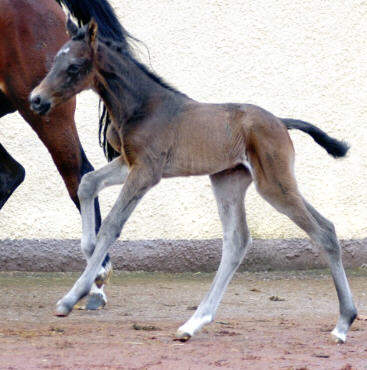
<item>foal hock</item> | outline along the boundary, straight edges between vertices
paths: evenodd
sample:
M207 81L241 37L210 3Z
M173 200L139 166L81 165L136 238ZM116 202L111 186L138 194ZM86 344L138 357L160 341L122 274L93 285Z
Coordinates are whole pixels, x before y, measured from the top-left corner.
M57 314L63 316L69 314L75 303L87 293L111 244L118 238L126 221L142 197L163 178L178 176L209 175L223 228L223 250L220 265L210 290L190 319L178 329L177 338L187 340L206 324L212 321L225 289L244 257L251 240L246 221L244 202L246 191L252 180L260 195L276 209L287 216L308 234L310 238L326 252L339 299L340 317L332 334L337 342L344 342L349 328L356 316L356 310L342 263L340 249L333 224L318 213L300 194L294 175L294 150L287 129L296 128L308 133L331 154L337 157L345 155L348 147L343 143L331 138L315 126L302 121L278 118L258 106L246 104L207 104L197 102L167 85L118 44L97 37L97 25L93 21L87 26L79 29L69 20L68 29L72 38L58 53L51 71L31 95L31 105L37 99L37 106L45 106L49 109L84 90L91 88L101 96L112 118L112 124L107 132L109 142L121 155L104 167L83 177L78 193L81 204L83 229L82 248L89 257L86 269L70 291L57 303ZM102 189L113 184L124 184L115 204L103 222L99 234L95 236L93 200Z

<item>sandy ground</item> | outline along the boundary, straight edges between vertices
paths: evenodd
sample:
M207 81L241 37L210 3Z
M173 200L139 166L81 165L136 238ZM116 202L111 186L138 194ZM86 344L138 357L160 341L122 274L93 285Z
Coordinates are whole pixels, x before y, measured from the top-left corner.
M57 318L52 315L55 302L67 291L78 274L58 273L0 273L0 369L7 369L94 369L271 369L367 369L367 322L359 320L352 326L346 345L337 345L329 342L329 333L336 321L338 308L331 278L326 271L267 273L243 273L236 275L225 295L214 323L209 325L187 343L173 341L175 331L191 314L209 287L213 274L115 273L108 288L109 302L105 309L93 312L74 310L68 318ZM367 311L367 270L348 272L357 306L364 315ZM270 300L273 295L280 300Z

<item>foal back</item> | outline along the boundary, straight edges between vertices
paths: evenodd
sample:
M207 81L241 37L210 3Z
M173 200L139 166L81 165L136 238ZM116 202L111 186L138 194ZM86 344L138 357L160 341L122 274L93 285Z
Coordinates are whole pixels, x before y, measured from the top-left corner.
M250 170L254 169L261 176L262 168L270 161L277 161L290 169L293 165L294 155L293 146L286 127L277 117L259 107L246 104L211 104L199 103L192 100L186 100L178 104L174 114L169 116L156 112L135 125L131 128L127 127L122 134L122 152L127 157L127 161L131 166L138 160L155 158L153 162L162 166L162 177L187 176L214 174L243 164ZM110 135L113 143L114 135Z

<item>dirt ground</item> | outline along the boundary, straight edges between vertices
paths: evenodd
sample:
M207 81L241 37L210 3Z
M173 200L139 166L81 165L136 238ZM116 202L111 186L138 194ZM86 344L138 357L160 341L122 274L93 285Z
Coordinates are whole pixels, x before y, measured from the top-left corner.
M329 273L325 271L305 272L270 272L237 274L227 290L214 323L207 326L187 343L173 341L175 331L191 314L209 287L213 274L114 273L112 281L107 290L109 301L105 309L93 312L74 310L68 318L57 318L52 315L55 303L71 286L78 274L58 273L0 273L0 369L11 369L181 369L367 369L367 321L355 321L345 345L337 345L329 342L329 333L336 321L338 308L335 293ZM356 304L361 314L367 314L367 270L348 271Z

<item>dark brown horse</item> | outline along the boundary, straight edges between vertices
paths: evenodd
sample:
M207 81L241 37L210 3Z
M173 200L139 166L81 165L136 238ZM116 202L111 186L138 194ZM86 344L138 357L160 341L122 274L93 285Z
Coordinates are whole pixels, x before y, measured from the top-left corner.
M78 209L80 208L77 192L80 181L83 175L93 169L85 155L79 139L74 120L75 104L75 98L71 99L58 107L46 117L42 117L33 113L29 107L28 98L29 93L46 74L52 64L55 54L67 40L67 35L65 31L65 15L61 8L55 1L45 0L0 0L0 118L17 110L37 134L40 139L47 148L68 190L70 197ZM0 209L23 180L25 173L24 169L6 150L0 142ZM95 224L98 231L100 224L100 212L97 198L95 204ZM93 302L89 301L88 308L95 308L104 302L95 299L100 295L94 295ZM104 266L108 262L107 256ZM107 36L113 37L114 33ZM7 139L1 138L2 142Z
M198 102L170 87L136 60L124 44L117 44L97 36L97 24L92 20L88 26L79 28L69 20L67 24L71 40L60 49L50 72L33 92L30 98L33 110L43 115L83 90L91 88L103 99L111 116L113 130L109 131L108 140L121 155L102 169L86 174L83 178L78 191L81 207L83 230L82 247L88 257L87 267L72 289L58 302L56 314L60 316L68 315L77 301L89 291L109 247L119 236L124 225L142 197L163 178L179 176L210 175L224 233L222 259L216 276L210 290L193 315L177 332L177 337L183 341L188 339L206 324L212 321L223 294L234 273L244 258L246 250L251 241L246 221L244 200L247 188L253 181L260 195L276 209L287 216L304 231L327 254L339 301L340 316L332 335L337 342L344 342L349 328L357 313L342 263L340 248L333 224L317 212L304 198L299 191L294 174L294 150L287 128L300 129L307 132L330 153L336 157L345 155L347 148L345 144L334 139L313 125L302 121L278 118L259 107L247 104L207 104ZM93 201L99 191L109 185L124 184L115 205L103 222L99 234L95 234Z

